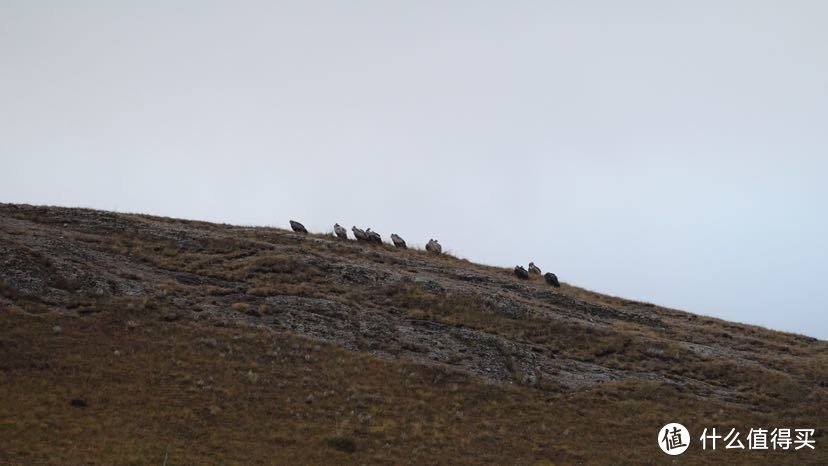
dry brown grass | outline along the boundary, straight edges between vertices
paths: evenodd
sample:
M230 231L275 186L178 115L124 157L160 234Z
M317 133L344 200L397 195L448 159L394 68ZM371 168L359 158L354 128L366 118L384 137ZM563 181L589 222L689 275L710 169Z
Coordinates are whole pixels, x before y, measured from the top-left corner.
M489 385L467 375L400 361L382 362L367 354L353 353L297 336L250 328L206 328L187 321L164 323L156 312L137 315L111 310L79 318L25 316L5 310L0 315L0 399L0 459L6 463L95 464L159 464L168 450L172 464L397 463L404 460L419 463L608 463L625 457L631 464L662 458L652 438L659 426L679 418L693 433L710 426L772 426L780 424L814 425L824 406L811 416L798 412L759 413L710 400L706 401L657 383L617 382L577 392L559 392L514 385ZM818 463L822 451L777 453L690 450L681 458L683 463L719 462L754 463L761 459L777 463ZM89 405L80 409L69 404L74 398L83 398ZM50 331L55 322L64 329L59 336Z

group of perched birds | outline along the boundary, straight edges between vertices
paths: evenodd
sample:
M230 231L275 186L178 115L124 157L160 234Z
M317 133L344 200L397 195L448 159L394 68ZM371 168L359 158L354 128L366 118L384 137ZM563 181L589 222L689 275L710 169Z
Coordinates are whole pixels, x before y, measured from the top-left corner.
M363 230L354 226L351 229L357 241L362 241L370 243L382 244L382 238L380 234L368 228ZM438 254L442 254L442 248L437 240L430 239L426 246L426 250L433 253ZM390 235L391 240L395 247L403 249L407 249L407 245L405 239L394 233ZM333 228L336 236L341 239L348 239L348 233L346 229L337 223L335 223ZM290 219L290 224L292 231L299 233L308 233L307 229L299 222Z
M529 279L531 275L535 275L540 276L542 273L541 269L532 262L528 263L528 270L522 266L518 265L515 267L514 272L517 277L521 279ZM556 287L560 287L560 284L555 274L551 273L543 274L546 283L552 286Z
M356 240L371 243L382 244L382 238L380 234L368 228L363 230L353 226L351 229ZM530 279L530 274L540 276L542 273L541 269L532 262L530 262L527 269L519 265L515 267L514 272L517 277L521 279ZM430 239L426 246L426 250L435 254L442 254L442 248L437 240ZM404 239L395 233L390 235L391 241L397 248L406 249L407 245ZM341 239L348 239L348 234L346 229L337 223L334 223L334 232L337 237ZM543 276L547 284L556 287L561 287L555 274L546 272ZM290 220L291 229L295 232L300 233L307 234L308 232L304 225L294 220Z

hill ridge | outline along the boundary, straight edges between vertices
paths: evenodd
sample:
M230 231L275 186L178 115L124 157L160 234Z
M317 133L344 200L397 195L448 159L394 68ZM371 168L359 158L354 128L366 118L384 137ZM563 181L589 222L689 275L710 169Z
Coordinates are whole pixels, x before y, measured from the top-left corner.
M330 235L298 234L277 228L250 227L83 209L0 204L0 311L9 327L22 319L78 322L150 322L159 328L174 328L195 339L199 332L251 331L263 338L309 339L339 354L365 355L381 363L412 364L440 374L526 391L542 397L575 397L605 389L635 391L642 387L679 393L685 399L743 413L747 418L782 411L815 425L818 414L824 413L828 376L828 343L817 339L663 308L653 304L606 296L562 283L561 289L549 287L541 277L519 281L511 270L476 264L449 256L343 240ZM816 411L805 409L807 403L817 403ZM571 452L570 459L590 457Z

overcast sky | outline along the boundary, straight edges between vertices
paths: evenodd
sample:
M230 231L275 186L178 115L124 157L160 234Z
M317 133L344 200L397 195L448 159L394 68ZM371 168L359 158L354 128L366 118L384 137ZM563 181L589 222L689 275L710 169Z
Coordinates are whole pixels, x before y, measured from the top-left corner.
M713 316L828 338L824 282L828 275L828 185L828 2L820 1L406 1L18 1L0 0L0 202L80 206L245 224L286 226L293 217L315 231L329 231L334 222L367 227L422 245L434 236L453 253L477 262L507 266L533 261L570 284Z

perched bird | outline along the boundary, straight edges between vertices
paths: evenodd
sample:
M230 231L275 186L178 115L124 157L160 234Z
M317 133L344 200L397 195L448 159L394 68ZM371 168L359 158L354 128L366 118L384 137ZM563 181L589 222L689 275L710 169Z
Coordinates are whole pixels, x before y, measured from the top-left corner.
M293 231L299 233L308 233L308 232L304 226L300 223L293 220L290 220L290 225Z
M515 267L514 272L517 277L521 279L527 279L529 278L529 274L527 270L521 266L519 266L519 265Z
M433 239L430 239L426 246L426 250L435 254L441 254L442 252L442 248L438 241Z
M395 234L391 234L391 239L394 245L398 248L406 249L407 247L406 242L399 235Z
M534 264L534 262L530 262L528 266L528 269L529 273L537 275L541 275L542 273L541 269Z
M560 287L560 284L555 274L551 273L545 273L544 276L546 283L554 287Z
M368 228L365 232L368 237L369 241L374 243L381 244L382 240L380 234Z
M369 241L369 238L365 231L364 231L360 229L355 226L352 227L352 231L354 234L355 238L359 241Z
M334 227L334 231L337 237L343 239L347 239L347 230L341 226L337 223L335 223Z

